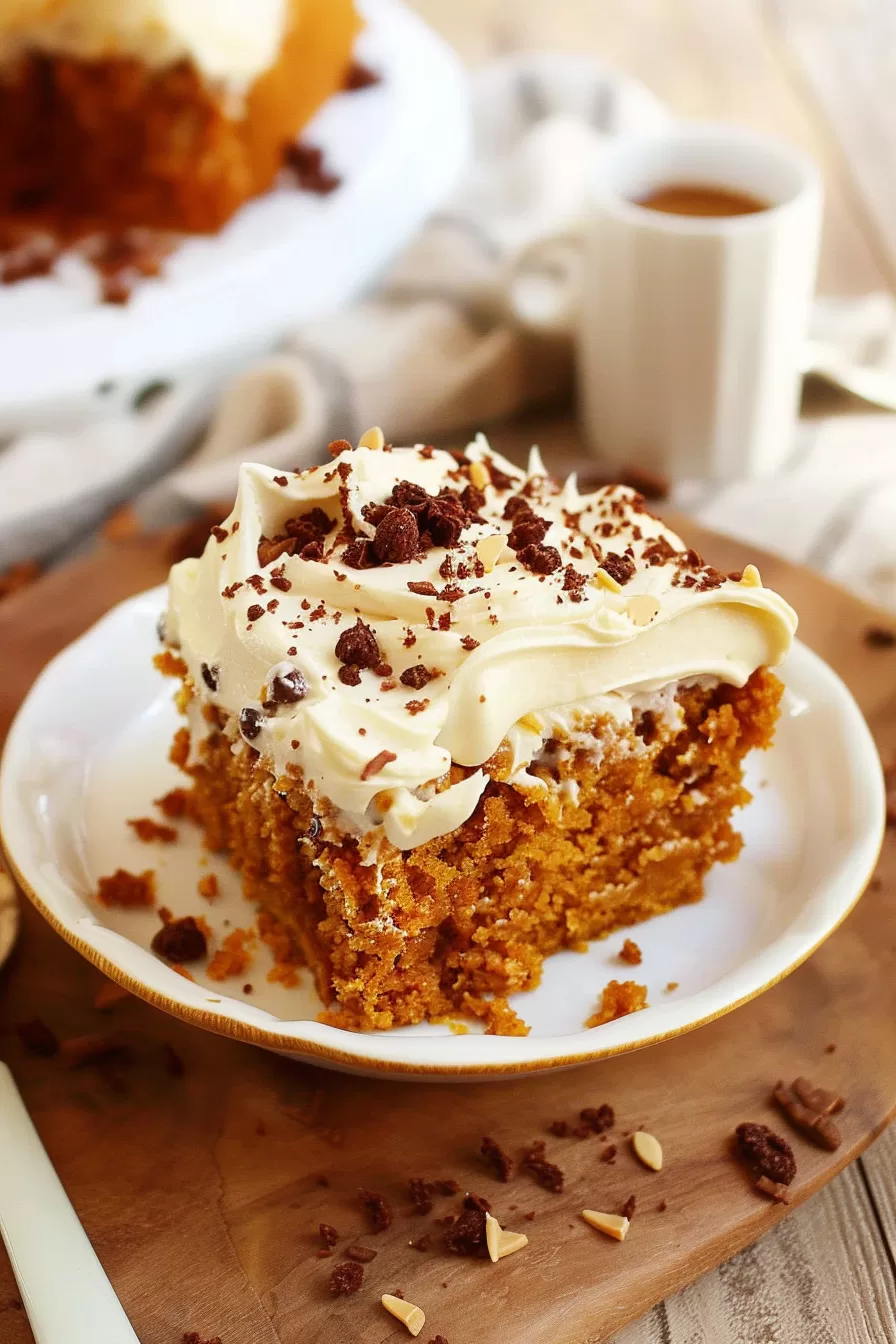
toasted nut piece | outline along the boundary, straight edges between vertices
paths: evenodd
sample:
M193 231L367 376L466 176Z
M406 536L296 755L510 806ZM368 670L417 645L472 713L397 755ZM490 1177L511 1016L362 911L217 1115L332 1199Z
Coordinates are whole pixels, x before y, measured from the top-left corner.
M418 1336L425 1323L425 1316L422 1309L402 1299L389 1294L384 1294L381 1298L381 1302L388 1312L404 1324L412 1336Z
M502 1230L499 1221L486 1211L485 1217L486 1221L486 1241L489 1257L493 1263L497 1263L499 1256L499 1247L502 1234Z
M476 552L486 572L491 572L504 548L506 543L506 537L500 533L484 537L476 542Z
M626 611L633 623L638 626L646 626L657 616L660 610L660 602L651 594L637 594L630 598L627 604Z
M471 483L479 489L484 489L490 482L490 475L485 465L480 461L474 461L470 464L469 473Z
M523 1234L502 1230L499 1221L486 1211L486 1242L490 1259L495 1263L499 1260L524 1248L528 1243L528 1238Z
M610 1214L586 1209L582 1211L582 1216L589 1225L602 1232L608 1236L619 1241L624 1240L630 1227L630 1220L622 1215Z
M760 573L757 567L752 563L745 566L740 581L743 586L754 587L763 587Z
M622 592L622 585L605 570L598 566L592 578L592 582L595 586L604 588L612 592L617 593Z
M663 1161L663 1155L660 1143L653 1135L642 1131L636 1131L632 1136L632 1146L636 1156L644 1165L653 1170L658 1171L662 1169Z
M502 1231L498 1251L498 1260L516 1252L528 1245L528 1237L524 1234L506 1231Z
M362 435L359 440L358 446L374 450L381 450L385 444L385 440L382 428L375 426L366 431Z
M534 732L540 733L542 730L542 724L538 717L533 713L527 713L521 717L518 721L520 725L529 729Z

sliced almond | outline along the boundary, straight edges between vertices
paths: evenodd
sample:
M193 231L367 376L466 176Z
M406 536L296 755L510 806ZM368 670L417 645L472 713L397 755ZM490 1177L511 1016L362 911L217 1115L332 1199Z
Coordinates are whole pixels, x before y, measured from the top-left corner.
M752 587L762 587L762 581L760 573L757 567L752 563L746 565L742 573L740 582L743 586Z
M632 1146L636 1156L647 1167L655 1171L661 1170L663 1165L663 1157L662 1148L659 1142L652 1134L642 1131L636 1131L632 1136Z
M476 541L476 552L486 572L491 572L494 568L496 563L506 544L506 536L502 533L489 535Z
M586 1209L582 1211L582 1216L589 1225L608 1236L619 1241L624 1240L630 1227L630 1219L621 1215L612 1214Z
M479 489L484 489L490 482L490 476L486 467L483 462L477 460L470 463L469 474L471 483Z
M365 431L362 435L359 440L358 446L378 451L383 449L385 442L384 434L380 427L375 426Z
M612 592L617 593L622 592L622 587L607 571L599 566L592 577L592 582L595 586L604 588Z
M497 1220L487 1211L486 1216L486 1243L490 1259L493 1263L524 1248L528 1243L528 1238L523 1234L503 1230Z
M425 1323L425 1315L421 1308L390 1294L384 1294L381 1298L381 1302L387 1311L404 1324L412 1336L418 1336Z
M631 597L628 602L626 608L627 613L634 624L640 627L647 626L658 614L660 610L660 604L655 596L648 594L638 594Z
M528 1245L528 1237L524 1234L507 1231L502 1231L498 1251L498 1259L504 1258L522 1249Z
M503 1231L498 1220L487 1211L485 1215L486 1223L486 1243L490 1259L493 1263L497 1263L499 1256L499 1248Z
M521 717L518 721L520 725L532 731L540 734L542 730L542 724L538 717L533 713L527 713Z

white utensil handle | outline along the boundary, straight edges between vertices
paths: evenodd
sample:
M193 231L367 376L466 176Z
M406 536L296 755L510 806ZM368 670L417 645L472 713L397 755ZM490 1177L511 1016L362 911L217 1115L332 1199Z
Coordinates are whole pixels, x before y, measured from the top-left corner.
M84 1231L33 1126L8 1068L0 1061L0 1228L37 1344L140 1344L136 1335Z

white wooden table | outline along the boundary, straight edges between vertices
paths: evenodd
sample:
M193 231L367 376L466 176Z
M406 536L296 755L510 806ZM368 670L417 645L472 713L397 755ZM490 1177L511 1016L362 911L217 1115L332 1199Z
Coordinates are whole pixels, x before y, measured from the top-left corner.
M825 174L827 201L820 284L825 293L854 294L896 287L896 0L409 0L472 63L511 49L545 47L589 50L647 83L673 110L683 115L734 120L785 135L815 155ZM858 1162L761 1241L621 1333L615 1344L885 1344L896 1339L896 1126ZM497 447L512 453L535 439L563 454L577 450L577 430L567 413L501 427L492 437Z

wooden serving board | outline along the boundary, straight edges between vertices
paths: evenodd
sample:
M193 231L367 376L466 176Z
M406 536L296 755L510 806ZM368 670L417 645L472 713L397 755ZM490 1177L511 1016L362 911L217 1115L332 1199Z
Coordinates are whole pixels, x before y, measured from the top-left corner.
M792 1201L800 1204L866 1147L896 1113L896 832L890 830L875 881L852 915L806 965L761 998L707 1027L664 1045L569 1072L499 1083L455 1086L362 1080L303 1066L184 1025L133 999L102 1018L92 1005L101 978L27 908L18 949L0 978L0 1043L54 1162L143 1344L178 1344L188 1330L230 1344L376 1344L409 1336L379 1305L380 1294L398 1289L427 1312L422 1344L441 1336L450 1344L594 1344L746 1245L788 1213L755 1193L728 1151L732 1130L745 1119L787 1128L767 1103L771 1084L802 1074L847 1096L842 1147L832 1155L790 1135L799 1165ZM171 538L138 540L52 575L0 604L4 675L0 698L0 735L40 664L117 599L160 580L171 559ZM803 638L845 676L887 756L896 750L896 649L871 649L862 636L882 616L812 574L766 557L761 571L801 612ZM528 1233L529 1248L497 1265L447 1255L434 1219L457 1208L457 1199L439 1199L429 1217L410 1215L405 1182L414 1176L451 1178L487 1197L504 1225ZM12 1025L38 1015L63 1037L114 1027L130 1033L136 1061L116 1079L25 1055ZM541 1136L566 1175L565 1193L549 1194L523 1175L501 1186L481 1164L476 1151L487 1133L513 1152ZM616 1163L600 1162L600 1141L550 1138L546 1124L607 1101L616 1109ZM342 1248L354 1240L378 1250L357 1296L332 1299L326 1284ZM638 1205L627 1241L611 1243L581 1222L583 1206L613 1211L632 1193ZM23 1344L31 1338L6 1262L0 1264L0 1340ZM394 1224L380 1236L368 1234L355 1198L359 1185L381 1192L395 1207ZM660 1137L667 1157L662 1173L650 1173L633 1159L624 1133L642 1126ZM684 523L684 534L724 569L736 568L756 555ZM317 1258L321 1220L341 1233L336 1256ZM167 1041L184 1060L183 1077L166 1073L161 1046ZM419 1252L407 1243L432 1233L432 1248Z

